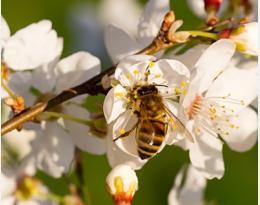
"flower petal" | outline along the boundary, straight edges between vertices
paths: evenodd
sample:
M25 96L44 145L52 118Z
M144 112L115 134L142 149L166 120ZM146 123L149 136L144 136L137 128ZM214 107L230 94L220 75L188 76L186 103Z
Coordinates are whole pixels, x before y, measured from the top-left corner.
M252 64L250 63L247 68L243 69L239 69L235 67L229 68L219 75L219 76L213 83L206 94L206 97L221 97L228 96L225 100L221 101L221 104L229 108L234 110L234 112L239 112L243 108L252 102L256 96L257 80L257 68L256 70L257 65L256 63ZM241 84L241 79L243 79L243 84ZM228 99L235 99L233 101ZM232 102L235 100L237 102Z
M195 63L194 69L196 69L196 73L195 74L192 78L190 87L192 88L197 87L197 94L201 94L208 89L212 82L228 64L230 61L235 51L235 44L230 41L231 40L226 40L222 39L214 43L206 49L202 56L201 56L196 64Z
M117 86L111 89L106 96L105 100L104 101L103 109L106 120L108 124L113 121L121 114L126 111L125 103L126 105L126 98L125 100L126 94L127 94L125 89L120 85L117 85Z
M60 177L64 173L68 171L72 160L74 155L74 145L71 138L65 130L59 126L57 122L48 122L43 125L43 131L40 135L33 143L33 148L34 148L33 152L36 156L37 167L42 170L46 172L50 175L54 177Z
M156 79L157 70L160 70L162 74L162 79L164 79L168 82L166 82L167 86L171 87L172 86L180 86L181 82L185 82L189 79L190 75L190 73L188 69L187 69L185 65L178 61L169 59L161 59L155 63L155 66L150 69L151 76L149 76L150 78L154 76L156 76L154 78ZM155 80L151 80L148 78L149 81L152 82Z
M6 64L11 68L15 70L20 70L33 69L41 65L49 62L61 55L63 47L63 43L62 39L57 37L57 33L52 28L51 22L47 20L44 20L37 23L32 24L20 30L13 35L6 43L3 55L3 59Z
M108 161L111 167L114 167L120 164L126 164L130 166L134 169L137 170L137 169L141 169L143 165L148 161L146 160L142 160L137 156L125 152L119 148L113 140L112 135L112 131L111 130L110 135L107 136L107 155Z
M31 83L33 79L32 72L27 71L25 72L16 72L10 75L9 82L8 80L8 85L15 94L23 97L27 106L31 106L35 102L36 98L29 90L32 85Z
M104 25L112 24L124 29L131 34L135 35L137 28L137 26L141 12L141 7L138 1L134 0L126 0L122 1L114 0L108 0L104 1L101 1L98 10L98 16Z
M194 13L201 18L203 18L207 15L206 14L204 7L204 1L202 0L189 0L187 1L189 6Z
M257 138L257 116L256 112L248 107L246 107L239 113L239 117L234 119L234 123L240 127L237 129L233 129L229 131L229 135L227 137L226 135L222 137L226 142L231 149L235 151L242 152L246 151L250 149L256 144Z
M205 44L199 44L185 52L183 54L177 55L174 53L166 54L166 57L171 59L171 58L175 60L179 61L185 65L190 71L192 71L194 66L200 57L203 53L209 46Z
M19 160L20 160L26 156L30 152L32 148L30 143L36 136L36 132L31 130L22 129L21 131L14 130L11 132L1 137L4 142L4 144L7 143L10 148L14 150L18 155Z
M222 153L222 149L223 145L221 141L215 136L213 136L205 132L204 134L195 138L195 142L190 145L189 150L189 154L192 164L197 170L201 172L203 176L209 179L218 178L218 179L222 178L222 177L224 173L224 165Z
M182 169L178 174L175 179L175 183L168 196L168 204L171 205L191 205L189 204L195 205L199 205L203 204L204 199L203 194L204 196L204 190L206 186L207 182L205 178L201 175L202 174L190 165L188 168L185 180L184 182L184 170Z
M0 47L2 52L2 48L5 46L6 41L9 39L10 35L10 30L8 25L6 21L3 17L2 15L1 18L1 34Z
M151 61L153 61L157 59L153 56L147 55L134 55L125 58L122 60L121 60L116 69L115 74L115 78L120 81L121 85L126 86L133 86L136 82L140 82L138 81L143 80L146 69Z
M100 60L96 57L87 52L77 52L63 59L58 63L56 68L58 73L58 77L56 85L56 93L59 93L64 90L73 87L82 83L94 76L100 73Z
M136 41L129 36L125 31L113 25L109 25L106 29L104 39L105 37L105 42L106 48L111 58L114 63L118 63L118 61L127 56L135 53L141 49L141 48Z
M166 14L170 9L169 0L159 0L161 1L155 0L150 0L146 5L142 15L141 14L140 21L138 27L138 41L144 46L146 46L152 42L152 41L158 33L164 18Z
M1 185L0 187L1 199L5 198L6 196L10 195L15 191L16 187L16 182L14 178L9 177L5 176L1 171L0 176Z
M120 116L119 117L114 123L112 133L113 139L115 139L121 135L121 134L130 130L134 127L135 127L138 120L136 116L131 113L131 110L128 110ZM123 138L121 138L115 141L115 142L118 146L120 148L125 152L134 156L139 156L137 152L137 145L135 135L136 132L134 131L130 133L130 135Z
M257 30L258 32L258 22L249 22L251 23L244 24L245 31L244 31L237 35L232 35L231 33L230 39L237 43L241 43L242 45L246 44L245 45L246 50L241 52L251 55L256 56L259 54L258 39Z
M100 137L96 136L90 132L90 130L89 126L78 124L80 123L73 122L69 120L64 120L65 126L72 137L73 142L75 143L77 147L92 154L104 154L106 150L105 141L105 139ZM88 112L79 105L70 103L71 104L65 104L63 107L63 112L70 115L75 116L82 119L90 120L90 113Z

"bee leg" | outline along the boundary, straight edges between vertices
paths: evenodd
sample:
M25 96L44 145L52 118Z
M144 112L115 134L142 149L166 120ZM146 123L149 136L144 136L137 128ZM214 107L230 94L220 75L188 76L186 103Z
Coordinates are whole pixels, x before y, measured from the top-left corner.
M129 136L131 133L132 132L135 130L139 123L139 119L138 121L131 129L124 133L120 135L112 141L114 141L114 142L119 139L122 138Z

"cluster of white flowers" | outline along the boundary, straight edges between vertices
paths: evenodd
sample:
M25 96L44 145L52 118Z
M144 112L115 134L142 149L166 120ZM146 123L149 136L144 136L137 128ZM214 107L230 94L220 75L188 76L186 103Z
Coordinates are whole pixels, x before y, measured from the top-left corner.
M54 177L60 177L69 171L77 149L94 154L106 154L113 171L107 177L108 189L115 201L124 199L130 203L138 187L138 181L134 170L140 169L156 154L160 153L166 145L178 146L188 151L191 163L187 172L186 182L182 184L184 174L182 170L178 175L169 196L169 204L192 204L202 204L203 199L202 192L206 185L206 179L222 178L225 171L222 152L224 142L232 149L239 152L246 151L253 147L257 139L257 113L249 106L256 98L256 71L257 63L254 58L244 59L243 54L258 56L256 28L259 25L255 22L240 25L218 33L218 39L210 45L198 45L181 55L168 54L165 60L161 51L157 56L147 55L132 55L150 45L159 32L164 16L170 9L168 0L150 0L141 16L136 30L127 32L115 25L109 25L105 31L105 43L110 57L117 66L112 81L112 87L106 96L103 105L103 113L96 115L88 111L83 105L86 96L77 97L37 117L34 123L25 124L20 132L14 131L2 137L3 157L1 180L4 184L4 191L1 190L1 204L20 204L19 201L28 200L35 204L42 204L48 189L39 181L34 178L37 168ZM78 52L62 59L63 39L58 36L50 21L46 20L31 24L12 35L3 16L1 22L1 53L2 67L6 72L2 76L1 98L20 96L24 99L26 107L48 100L65 90L80 84L101 72L100 59L84 51ZM141 143L146 148L145 155L150 155L153 148L153 155L144 159L140 153L140 122L150 123L150 139ZM149 89L153 88L159 101L151 102L142 102L142 97L137 93L145 86L149 88L143 95L151 95ZM154 123L148 115L144 118L144 112L158 112L155 110L140 110L148 107L140 104L159 102L153 106L162 111L162 115L153 116ZM3 104L3 111L7 112L6 120L11 114L9 108ZM193 5L204 7L203 2L188 1ZM155 142L158 135L162 138L159 146ZM160 130L163 125L163 133L157 134L155 126ZM56 201L49 200L47 204L56 204ZM237 49L241 54L235 54ZM99 130L100 126L105 130Z

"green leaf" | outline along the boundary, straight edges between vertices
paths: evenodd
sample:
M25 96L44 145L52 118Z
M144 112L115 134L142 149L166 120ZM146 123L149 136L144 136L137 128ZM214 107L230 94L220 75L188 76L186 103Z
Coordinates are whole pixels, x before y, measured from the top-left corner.
M102 111L102 108L105 97L103 94L98 94L100 95L92 96L87 96L83 101L81 105L84 108L90 112L98 112Z
M36 97L40 97L42 94L40 90L32 86L30 88L30 92Z

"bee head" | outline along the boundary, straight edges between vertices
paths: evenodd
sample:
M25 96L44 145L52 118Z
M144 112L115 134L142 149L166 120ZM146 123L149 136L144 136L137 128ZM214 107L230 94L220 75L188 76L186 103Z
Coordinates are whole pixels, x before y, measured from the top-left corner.
M140 87L137 91L137 95L140 97L151 94L157 94L158 92L158 90L155 85L147 85Z

